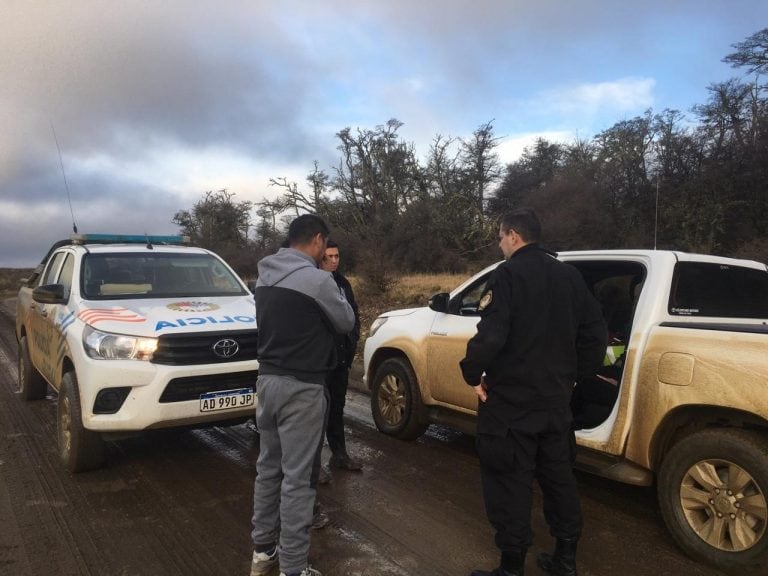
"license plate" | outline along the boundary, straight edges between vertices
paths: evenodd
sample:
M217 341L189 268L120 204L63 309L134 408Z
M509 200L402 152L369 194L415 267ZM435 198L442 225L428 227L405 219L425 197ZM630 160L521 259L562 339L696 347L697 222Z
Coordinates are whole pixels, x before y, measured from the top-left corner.
M200 396L200 412L207 412L237 408L242 408L254 405L255 399L255 394L253 388L242 388L240 389L206 393Z

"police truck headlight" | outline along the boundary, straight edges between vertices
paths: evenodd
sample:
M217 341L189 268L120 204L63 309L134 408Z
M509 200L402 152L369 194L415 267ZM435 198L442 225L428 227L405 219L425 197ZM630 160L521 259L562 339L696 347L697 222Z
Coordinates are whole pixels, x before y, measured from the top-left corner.
M83 333L83 343L85 351L91 358L103 360L117 359L121 360L130 359L150 361L157 346L157 339L117 334L100 331L90 326L86 326Z

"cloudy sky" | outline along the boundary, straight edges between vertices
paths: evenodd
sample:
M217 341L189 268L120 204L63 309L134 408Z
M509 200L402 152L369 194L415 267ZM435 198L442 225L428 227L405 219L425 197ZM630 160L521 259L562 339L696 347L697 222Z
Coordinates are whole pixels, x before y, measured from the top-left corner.
M75 221L80 232L177 233L171 220L176 211L191 208L207 190L229 189L238 201L274 197L271 177L285 177L302 185L315 160L328 172L338 161L335 134L345 127L372 128L394 117L404 123L400 135L424 152L435 135L467 137L480 125L492 119L503 160L512 161L537 135L556 140L590 137L618 121L640 115L648 108L688 110L707 99L707 86L741 74L720 61L734 44L768 25L768 3L764 0L647 0L638 3L607 0L236 0L225 1L139 0L0 0L0 267L33 267L53 241L70 235L73 220L54 136L58 141Z

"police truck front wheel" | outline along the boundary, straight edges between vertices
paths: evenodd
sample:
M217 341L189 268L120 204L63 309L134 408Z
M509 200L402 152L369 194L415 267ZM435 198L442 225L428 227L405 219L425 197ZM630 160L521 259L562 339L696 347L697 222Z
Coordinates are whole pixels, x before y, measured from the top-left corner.
M43 377L33 365L30 358L28 341L26 335L21 337L19 342L18 365L18 378L19 382L18 391L21 397L25 400L30 401L45 398L47 390L47 384Z
M403 358L391 358L384 361L377 369L373 381L371 398L372 412L376 426L383 433L405 440L416 439L426 431L428 423L415 374L407 360Z
M81 472L99 468L105 463L105 446L102 438L99 433L84 428L82 421L82 416L79 393L75 372L68 372L63 378L58 400L57 419L59 452L62 463L72 472Z
M768 558L768 440L764 434L738 429L714 428L693 433L675 444L666 455L658 475L658 492L661 511L665 521L677 543L692 556L728 571L764 565Z

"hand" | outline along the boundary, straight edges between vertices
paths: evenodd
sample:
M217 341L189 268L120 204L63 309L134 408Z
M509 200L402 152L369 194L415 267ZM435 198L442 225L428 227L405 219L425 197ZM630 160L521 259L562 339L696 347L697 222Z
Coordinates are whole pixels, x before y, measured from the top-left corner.
M487 388L484 377L481 377L481 381L478 385L473 387L476 394L481 402L485 402L487 399Z

